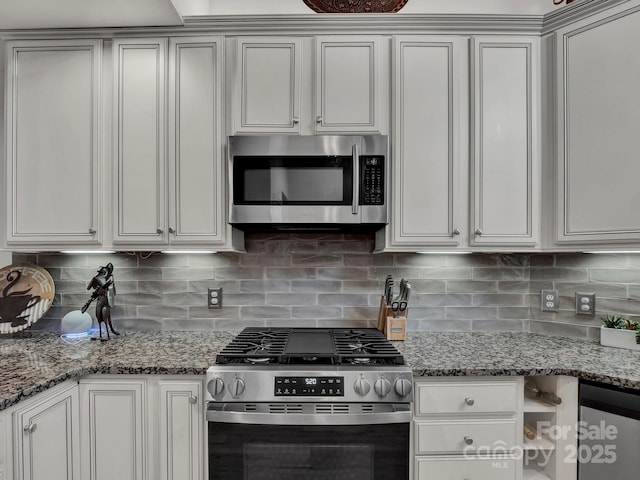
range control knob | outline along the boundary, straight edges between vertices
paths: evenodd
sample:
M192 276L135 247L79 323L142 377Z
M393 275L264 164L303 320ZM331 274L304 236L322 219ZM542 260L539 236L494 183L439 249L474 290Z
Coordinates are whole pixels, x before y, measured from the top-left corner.
M370 382L364 378L363 379L362 377L355 381L354 386L354 390L358 395L363 396L367 395L369 392L371 388Z
M374 390L378 396L383 397L387 395L391 390L391 383L388 379L384 378L378 378L374 384Z
M245 382L240 378L237 378L237 377L232 380L230 386L229 384L229 388L231 395L235 398L236 398L240 396L244 393L245 389Z
M223 393L225 386L223 380L219 377L215 377L209 381L207 385L207 389L212 396L216 397Z
M400 397L404 397L408 395L412 392L412 385L411 381L405 378L398 378L395 383L394 387L396 392Z

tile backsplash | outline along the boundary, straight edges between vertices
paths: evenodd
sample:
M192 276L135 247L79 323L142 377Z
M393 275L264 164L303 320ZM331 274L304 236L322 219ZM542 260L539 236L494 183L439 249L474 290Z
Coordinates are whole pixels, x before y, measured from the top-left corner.
M397 284L402 277L408 279L413 289L408 318L411 331L531 331L591 339L599 339L600 316L613 312L640 316L640 254L477 254L467 255L373 254L373 236L364 234L247 234L246 239L247 254L223 253L211 255L181 254L134 254L120 253L112 255L13 254L13 262L38 263L50 272L57 286L54 306L31 329L59 330L60 320L67 312L81 308L91 295L86 286L101 264L113 263L117 294L112 316L116 328L151 330L230 330L254 325L283 326L374 326L386 274L393 274ZM597 293L596 317L575 315L574 292ZM540 289L557 289L560 295L560 313L540 312ZM207 287L223 287L223 308L210 310L207 306Z

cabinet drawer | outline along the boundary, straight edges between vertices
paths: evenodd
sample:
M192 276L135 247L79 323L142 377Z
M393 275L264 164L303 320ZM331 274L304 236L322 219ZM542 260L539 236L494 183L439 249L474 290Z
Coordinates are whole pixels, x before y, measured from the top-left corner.
M516 419L497 420L492 418L487 420L443 421L415 421L415 449L417 454L434 453L438 454L447 453L459 453L466 452L470 454L475 454L479 451L485 454L498 450L502 453L516 444Z
M518 403L518 384L514 382L449 382L445 383L435 382L416 382L416 415L448 413L483 413L516 412Z
M445 459L417 458L415 480L459 480L463 479L484 480L514 480L516 477L516 462L514 458L486 457L481 459L462 458L458 459Z

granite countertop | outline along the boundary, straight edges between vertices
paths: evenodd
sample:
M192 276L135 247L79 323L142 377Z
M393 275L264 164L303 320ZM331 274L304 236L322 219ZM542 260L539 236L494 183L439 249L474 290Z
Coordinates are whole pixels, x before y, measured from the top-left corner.
M52 334L34 334L31 338L15 339L0 339L0 411L20 401L66 380L90 374L186 374L203 375L208 367L214 363L216 355L238 332L126 332L108 342L87 341L70 344ZM567 375L640 390L640 351L604 347L591 342L531 333L410 333L406 341L394 343L404 356L416 376L509 375Z

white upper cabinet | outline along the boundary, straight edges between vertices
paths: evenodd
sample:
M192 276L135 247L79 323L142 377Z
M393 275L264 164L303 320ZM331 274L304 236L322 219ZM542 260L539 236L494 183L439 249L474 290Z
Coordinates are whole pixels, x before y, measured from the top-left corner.
M171 244L219 245L225 242L227 227L226 219L225 174L223 148L223 95L222 74L223 56L222 39L218 37L170 38L169 45L169 197L169 240Z
M376 133L381 131L380 122L381 98L381 72L387 72L388 68L382 69L381 60L381 38L377 36L321 36L316 38L315 77L315 132L320 133L345 132L367 132Z
M467 101L463 94L468 84L466 80L467 40L459 37L415 36L399 36L394 38L393 57L393 131L392 156L391 218L388 228L378 234L377 249L383 242L386 250L415 250L430 246L456 247L460 244L461 230L461 163L466 157L461 128L464 124L464 110ZM381 241L383 232L387 238Z
M161 38L121 39L114 41L115 150L114 199L114 245L152 249L165 246L214 248L226 247L228 228L226 219L225 174L223 148L223 86L222 82L223 42L222 37L180 37L171 39Z
M537 37L480 36L470 39L459 36L411 36L394 36L393 67L393 137L391 217L388 227L376 236L376 249L390 251L446 250L453 248L469 250L505 248L527 250L538 248L540 233L540 94L539 45Z
M301 86L302 78L302 40L298 38L258 37L239 38L236 43L235 57L237 64L237 77L233 83L234 93L233 97L234 129L236 133L300 133Z
M115 136L114 154L115 158L114 193L114 243L142 243L149 245L167 243L166 188L166 155L165 150L166 132L166 71L165 62L167 43L165 38L141 38L137 39L118 39L113 42L114 72L114 101Z
M535 246L539 244L540 221L540 135L539 131L540 105L539 40L535 38L519 37L475 37L473 41L472 137L471 202L472 217L470 240L471 246Z
M102 44L100 40L82 40L30 41L25 40L7 42L6 87L6 237L7 245L98 245L102 239L101 216L101 124L100 120Z
M558 245L614 246L640 242L640 192L638 185L640 166L637 157L640 146L640 90L637 85L640 74L640 58L637 47L640 43L640 7L626 11L622 6L562 28L556 32L557 163L556 167L557 201L556 241Z
M382 76L388 73L388 66L384 64L388 49L380 36L318 36L314 37L238 37L229 42L229 80L232 91L230 128L235 134L256 133L322 134L327 133L383 133L387 123L383 121L388 107L381 93L387 83Z

